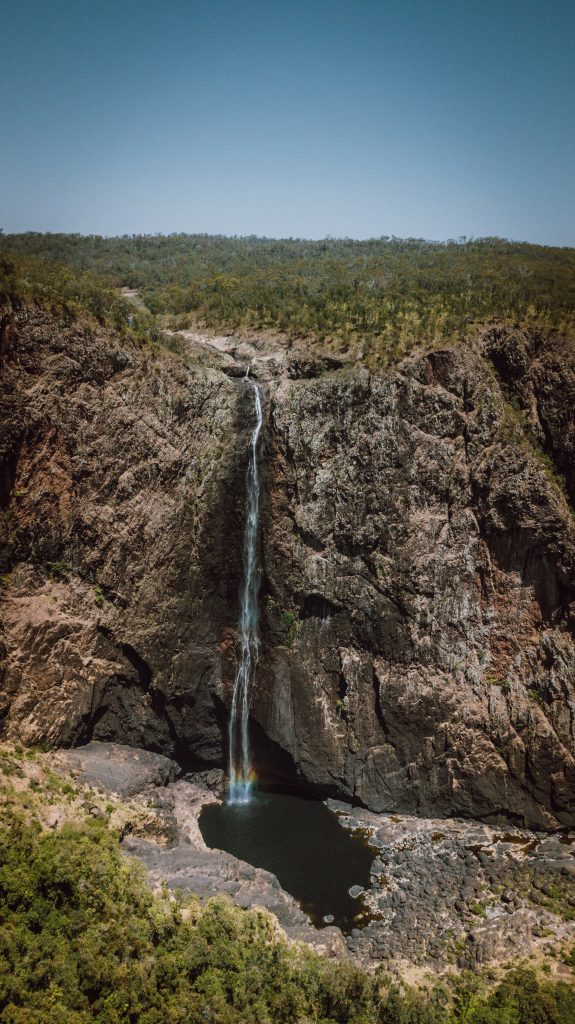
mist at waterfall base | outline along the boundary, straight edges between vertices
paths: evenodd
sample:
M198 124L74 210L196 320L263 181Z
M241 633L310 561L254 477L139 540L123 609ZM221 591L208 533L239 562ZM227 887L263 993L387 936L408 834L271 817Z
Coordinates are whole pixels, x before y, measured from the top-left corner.
M342 827L333 812L322 802L283 792L265 792L254 786L247 803L211 804L203 808L199 821L200 830L208 847L224 850L256 867L264 868L276 875L282 887L296 899L317 927L332 923L346 932L359 925L358 917L362 912L362 901L350 897L348 889L355 884L367 888L374 852L363 839ZM333 922L323 921L326 916L333 916ZM367 913L361 923L367 923Z

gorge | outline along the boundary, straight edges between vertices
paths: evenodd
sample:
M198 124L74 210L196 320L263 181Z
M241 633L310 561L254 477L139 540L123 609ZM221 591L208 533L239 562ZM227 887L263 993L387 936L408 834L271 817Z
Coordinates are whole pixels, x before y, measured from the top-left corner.
M261 658L250 710L258 757L276 759L279 771L322 793L351 797L371 809L509 819L540 828L573 825L573 691L572 358L542 337L491 327L471 346L410 358L387 376L278 351L258 354L252 367L268 394L262 505ZM228 354L189 343L194 358L151 357L79 324L68 325L41 311L14 315L3 327L3 574L3 728L5 737L67 745L94 739L115 740L222 765L236 672L235 640L243 551L246 455L253 429L253 407L245 402L244 367Z
M399 948L416 957L422 940L437 960L447 939L433 939L436 921L443 937L470 920L482 886L518 885L522 871L566 871L571 847L545 846L544 835L574 827L573 463L575 366L571 347L556 336L513 326L483 325L465 343L412 354L385 373L277 339L183 332L170 352L139 349L103 328L29 305L2 321L0 356L2 373L2 737L9 742L65 748L104 742L163 754L201 772L228 767L231 800L241 812L253 775L272 787L327 799L346 826L372 837L377 867L357 908L373 923L349 937L349 949L380 960ZM400 894L419 885L427 933L409 917L415 907ZM166 860L131 843L153 872L169 871ZM499 957L502 949L489 929L477 948ZM413 845L413 878L395 886ZM527 914L525 929L549 928Z
M0 1024L575 1024L575 3L223 0L19 1L2 23L0 205Z

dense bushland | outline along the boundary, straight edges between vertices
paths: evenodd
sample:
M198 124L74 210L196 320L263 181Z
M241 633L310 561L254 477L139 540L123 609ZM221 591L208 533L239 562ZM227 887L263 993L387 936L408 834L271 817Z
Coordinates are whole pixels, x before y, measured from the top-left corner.
M113 287L127 286L139 289L151 313L168 316L173 327L200 324L225 329L274 330L351 350L375 366L389 363L414 346L431 344L438 340L467 337L471 324L500 318L568 332L575 327L575 249L545 247L493 238L438 243L415 239L380 238L363 241L336 239L316 241L193 235L103 237L30 233L0 236L0 251L62 263L82 274L95 273Z
M570 1024L575 1020L575 987L540 980L529 970L515 970L488 993L479 977L465 975L425 992L395 987L383 976L369 976L353 965L323 960L309 951L281 940L266 914L238 910L222 899L201 906L196 900L177 899L150 891L138 866L121 855L116 837L103 821L69 824L57 831L45 831L16 811L5 812L0 834L0 1020L9 1024L172 1024L231 1024L237 1022L352 1022L366 1024Z
M25 257L5 257L0 254L0 317L11 310L18 309L27 304L35 304L61 315L72 321L87 314L100 324L110 328L139 345L158 345L163 337L150 312L137 310L123 298L115 288L90 271L78 272L59 264L44 260Z

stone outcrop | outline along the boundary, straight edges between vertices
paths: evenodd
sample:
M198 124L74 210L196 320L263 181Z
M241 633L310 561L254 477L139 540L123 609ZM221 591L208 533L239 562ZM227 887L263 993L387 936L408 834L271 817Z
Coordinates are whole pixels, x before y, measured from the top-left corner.
M125 799L135 795L150 787L165 787L174 782L179 773L178 764L163 755L133 748L117 743L105 743L93 741L82 747L64 751L59 754L60 760L70 769L81 784L116 794Z
M4 322L0 351L2 439L2 706L4 735L25 741L72 745L94 739L119 741L212 764L225 764L226 722L235 670L246 456L253 411L248 390L239 376L242 360L251 355L265 395L262 465L262 650L252 708L255 756L265 772L272 767L330 793L350 797L375 810L399 810L431 816L463 815L546 828L575 823L575 647L573 639L575 533L573 525L575 359L567 341L503 327L485 328L470 345L413 356L385 375L296 353L196 349L177 355L138 351L95 329L27 310Z
M360 895L361 910L354 929L346 938L347 950L364 961L425 962L427 967L443 967L450 963L462 968L476 968L478 964L496 961L498 965L520 957L556 954L575 937L573 910L575 903L575 835L544 835L508 827L504 828L462 820L377 814L336 801L327 800L343 826L369 835L368 843L377 855L372 862L369 885Z

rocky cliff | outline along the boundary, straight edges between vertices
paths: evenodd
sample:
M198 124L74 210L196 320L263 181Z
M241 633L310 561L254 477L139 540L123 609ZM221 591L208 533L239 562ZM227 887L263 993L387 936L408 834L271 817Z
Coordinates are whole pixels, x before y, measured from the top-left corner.
M253 368L264 390L265 418L262 448L262 653L252 705L254 747L260 765L378 809L507 819L537 827L575 824L575 650L574 639L575 535L571 504L575 497L575 356L567 341L505 327L485 327L468 345L412 357L385 375L255 344ZM254 401L232 356L191 341L179 355L132 350L96 328L29 309L4 319L1 339L2 707L4 735L24 742L74 745L93 738L117 740L177 756L224 763L227 718L235 667L246 458Z

